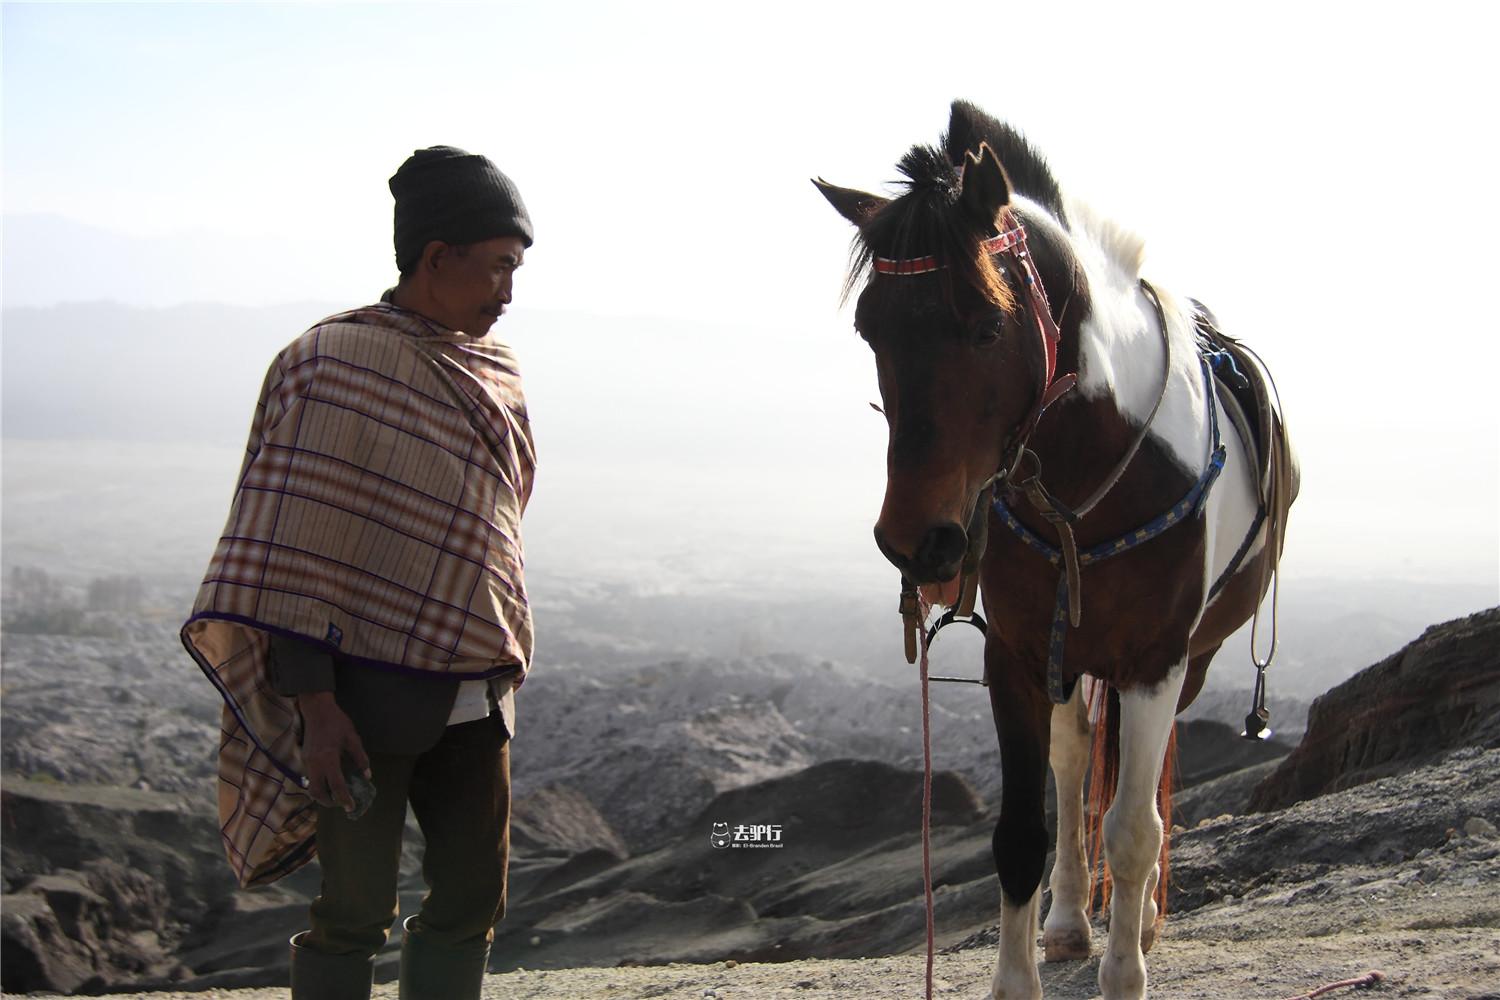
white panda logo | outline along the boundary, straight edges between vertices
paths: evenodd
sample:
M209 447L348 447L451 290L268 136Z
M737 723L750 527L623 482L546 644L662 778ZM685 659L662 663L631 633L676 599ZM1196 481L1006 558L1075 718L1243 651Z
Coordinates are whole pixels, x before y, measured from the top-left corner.
M729 824L717 822L712 824L712 829L710 837L710 843L716 849L728 848L730 840Z

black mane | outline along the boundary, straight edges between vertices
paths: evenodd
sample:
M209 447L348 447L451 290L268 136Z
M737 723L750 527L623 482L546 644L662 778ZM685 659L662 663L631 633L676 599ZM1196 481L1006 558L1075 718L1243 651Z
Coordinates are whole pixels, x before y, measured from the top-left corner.
M961 166L967 153L977 152L981 143L987 144L999 160L1015 192L1034 201L1067 227L1060 188L1043 158L1016 129L989 116L969 102L959 100L952 104L949 126L937 145L914 145L897 164L904 193L886 204L859 227L844 293L849 296L867 273L875 256L907 259L934 254L950 264L968 284L986 291L992 300L1008 306L1010 297L988 257L979 250L980 242L994 233L994 229L953 210L961 195ZM941 277L946 290L952 272L944 271Z
M987 144L996 155L1015 191L1041 205L1066 228L1067 222L1061 190L1044 157L1015 128L992 117L970 102L957 99L951 106L949 127L936 145L914 145L900 160L897 168L904 179L900 183L907 190L900 200L910 200L909 211L932 210L935 201L946 207L957 201L961 186L961 166L967 153L977 153L981 144Z
M1044 207L1066 228L1067 222L1060 188L1045 159L1015 128L992 117L970 102L959 99L952 104L948 131L940 142L950 164L960 164L966 152L977 151L981 143L987 144L999 159L1015 191Z

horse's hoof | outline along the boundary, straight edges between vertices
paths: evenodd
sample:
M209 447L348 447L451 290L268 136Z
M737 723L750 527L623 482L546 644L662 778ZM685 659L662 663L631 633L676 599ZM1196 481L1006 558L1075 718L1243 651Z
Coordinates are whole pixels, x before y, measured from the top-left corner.
M1044 933L1044 959L1047 963L1066 961L1087 960L1091 954L1091 937L1089 931L1077 930L1062 930Z
M1141 935L1141 947L1142 953L1149 953L1155 941L1159 934L1163 924L1163 920L1160 918L1143 928Z

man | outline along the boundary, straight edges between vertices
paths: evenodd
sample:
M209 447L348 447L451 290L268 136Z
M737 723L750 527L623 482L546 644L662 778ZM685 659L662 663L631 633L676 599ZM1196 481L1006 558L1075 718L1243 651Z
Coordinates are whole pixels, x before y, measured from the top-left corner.
M266 375L227 524L182 637L186 647L224 696L219 805L225 850L242 886L268 884L320 855L323 881L306 930L291 939L292 995L296 1000L369 998L374 960L396 914L401 839L408 801L427 839L422 872L430 890L403 930L399 995L407 1000L478 998L495 923L504 913L509 824L509 740L514 734L514 694L531 662L532 624L524 586L520 520L531 490L535 454L515 359L488 331L511 301L513 278L534 235L516 186L485 157L440 145L415 152L391 178L399 283L377 304L325 319L280 351Z

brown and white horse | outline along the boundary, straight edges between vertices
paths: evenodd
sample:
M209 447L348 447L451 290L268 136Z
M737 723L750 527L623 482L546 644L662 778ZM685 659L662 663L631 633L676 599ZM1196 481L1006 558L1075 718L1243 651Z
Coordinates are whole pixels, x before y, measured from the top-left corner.
M1141 282L1142 242L1063 195L1045 162L1017 132L964 102L954 103L948 132L937 147L915 146L900 163L905 190L895 199L815 182L839 213L858 227L848 290L858 292L855 327L873 350L889 436L886 491L875 534L878 546L912 584L954 581L984 526L989 536L977 571L988 624L984 666L1002 758L1002 803L992 845L1001 888L1000 945L992 989L994 998L1041 997L1035 938L1048 837L1043 807L1049 760L1058 790L1057 854L1043 939L1047 961L1088 958L1090 867L1085 855L1083 789L1092 731L1078 675L1088 675L1117 692L1119 729L1116 793L1102 823L1104 851L1113 881L1108 938L1098 973L1104 998L1143 998L1147 980L1144 954L1155 934L1162 825L1156 797L1175 714L1197 695L1212 655L1259 606L1280 541L1267 542L1255 455L1226 419L1219 452L1219 398L1197 345L1196 308ZM1079 554L1110 547L1156 521L1160 534L1111 558L1081 559L1072 588L1060 560L1041 553L1038 542L1060 554L1066 539L1018 489L1020 467L1065 512L1114 478L1113 486L1071 528ZM1077 373L1072 389L1054 373Z

